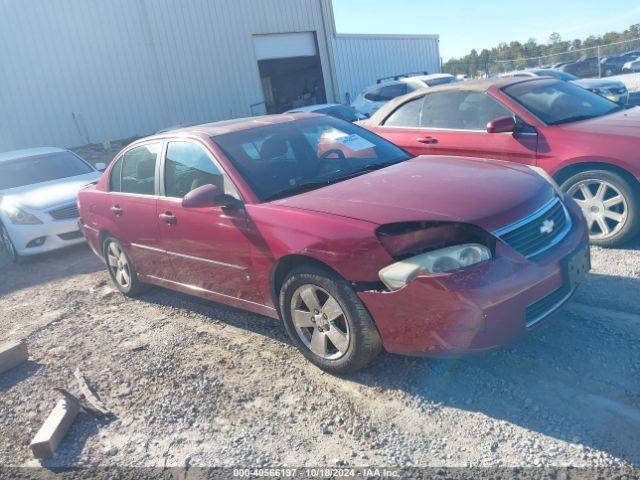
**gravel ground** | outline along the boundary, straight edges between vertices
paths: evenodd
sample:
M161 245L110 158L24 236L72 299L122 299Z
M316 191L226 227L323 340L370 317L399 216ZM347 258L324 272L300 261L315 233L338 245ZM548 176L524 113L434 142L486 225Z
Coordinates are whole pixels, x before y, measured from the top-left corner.
M85 245L33 259L18 267L0 259L0 321L4 337L27 339L31 361L0 376L0 465L39 465L30 455L28 444L56 401L55 386L77 393L72 371L79 367L116 417L107 421L80 414L54 458L43 462L46 467L91 466L316 466L320 465L447 466L592 466L640 466L640 250L638 246L623 250L592 249L594 269L568 308L519 343L487 355L459 360L418 359L383 354L363 372L340 378L325 374L310 364L292 347L278 321L157 288L135 300L124 299L112 286L105 270Z

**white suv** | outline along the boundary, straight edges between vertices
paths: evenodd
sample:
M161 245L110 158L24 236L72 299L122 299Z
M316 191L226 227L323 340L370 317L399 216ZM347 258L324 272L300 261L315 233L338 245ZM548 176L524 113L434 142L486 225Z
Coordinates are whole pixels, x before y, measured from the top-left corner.
M449 74L425 74L419 75L403 74L387 78L379 79L376 84L366 88L352 103L351 106L361 113L369 117L389 101L399 96L421 89L459 81L457 78Z

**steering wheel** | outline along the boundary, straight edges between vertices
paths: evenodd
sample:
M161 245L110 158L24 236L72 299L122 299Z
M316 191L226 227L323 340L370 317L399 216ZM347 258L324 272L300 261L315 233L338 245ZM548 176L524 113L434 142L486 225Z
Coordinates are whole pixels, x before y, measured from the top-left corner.
M338 158L337 159L341 164L346 161L346 157L343 151L339 149L330 149L325 152L319 157L319 160L324 160L328 159L328 157L335 154Z

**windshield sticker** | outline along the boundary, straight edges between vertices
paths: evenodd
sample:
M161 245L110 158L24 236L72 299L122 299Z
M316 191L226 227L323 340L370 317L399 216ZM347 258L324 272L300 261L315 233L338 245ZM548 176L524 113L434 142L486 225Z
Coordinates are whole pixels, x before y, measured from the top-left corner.
M356 152L367 149L375 147L375 144L370 142L356 134L352 134L338 138L335 140L348 148L352 151Z

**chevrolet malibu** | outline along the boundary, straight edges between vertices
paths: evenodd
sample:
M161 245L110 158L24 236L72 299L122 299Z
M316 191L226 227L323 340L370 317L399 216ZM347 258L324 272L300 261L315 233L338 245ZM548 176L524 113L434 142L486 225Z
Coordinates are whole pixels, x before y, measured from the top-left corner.
M79 192L80 227L97 255L104 261L117 288L126 295L137 295L149 284L169 288L275 318L281 318L292 341L309 361L328 371L340 374L362 368L384 347L387 351L415 355L458 355L486 351L519 338L566 303L589 268L588 235L579 207L548 180L528 167L481 159L416 158L361 127L327 116L295 114L236 120L192 127L146 138L129 145L116 157L101 180Z
M78 191L85 185L97 180L101 175L100 168L104 169L105 165L98 164L96 169L71 151L55 148L36 148L0 153L0 240L10 258L17 262L24 256L50 251L85 241L77 226L78 214L76 199Z

